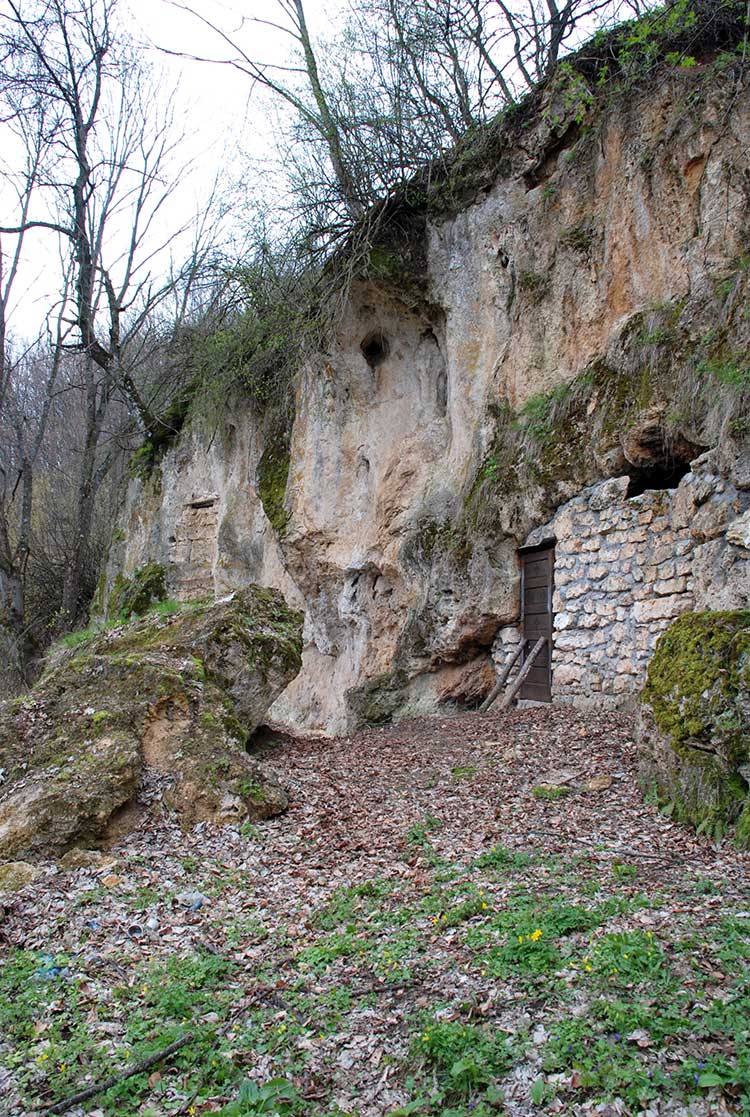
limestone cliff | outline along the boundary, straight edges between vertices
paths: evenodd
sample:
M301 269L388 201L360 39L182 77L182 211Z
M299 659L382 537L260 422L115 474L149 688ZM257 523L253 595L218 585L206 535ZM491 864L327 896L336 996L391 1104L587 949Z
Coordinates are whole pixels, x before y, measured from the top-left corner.
M518 545L576 495L607 478L624 477L617 495L676 484L692 459L715 447L708 498L730 492L722 522L700 541L720 540L716 559L735 586L732 609L750 603L749 552L721 533L750 503L750 472L742 449L747 437L748 243L750 208L750 100L741 67L718 49L706 50L687 67L670 62L598 100L585 68L565 74L509 119L459 152L443 177L388 204L388 233L353 282L330 343L300 369L289 451L265 444L263 422L243 400L233 400L218 431L190 421L150 478L131 481L110 557L110 577L154 561L166 564L170 591L182 598L216 594L253 582L277 588L306 615L303 669L273 708L276 718L305 731L344 732L357 723L465 697L519 615ZM699 605L711 608L710 587Z

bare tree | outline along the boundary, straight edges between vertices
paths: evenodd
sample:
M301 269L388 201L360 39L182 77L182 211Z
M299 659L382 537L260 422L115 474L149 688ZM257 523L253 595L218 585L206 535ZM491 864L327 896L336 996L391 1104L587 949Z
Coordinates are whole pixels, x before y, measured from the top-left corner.
M192 16L215 37L216 52L190 56L161 44L161 50L200 60L230 65L249 77L251 90L260 85L290 109L280 142L297 218L312 254L324 253L378 200L430 158L456 143L473 126L484 122L551 74L562 55L599 28L654 8L656 0L419 0L354 0L348 22L336 38L323 43L313 42L301 0L275 0L266 17L243 17L232 30L218 25L187 0L169 0L173 7ZM287 38L292 48L288 62L271 63L258 57L252 32L267 27Z
M319 60L309 29L302 0L274 0L275 18L244 17L238 30L230 34L190 5L171 0L172 6L191 15L216 36L224 51L222 56L192 55L174 51L163 45L159 48L166 53L205 62L217 62L230 65L250 77L252 85L263 86L288 104L324 146L333 170L340 197L350 218L360 217L365 207L359 185L352 173L346 156L344 136L321 76ZM287 65L259 61L251 56L241 43L244 26L268 27L280 32L292 41L295 59Z
M18 224L16 233L0 241L0 446L0 626L3 630L5 650L22 678L34 650L26 615L26 574L30 554L34 497L35 466L45 437L54 386L59 371L64 327L59 313L54 325L55 337L51 360L45 360L40 342L26 349L12 344L9 329L13 293L18 280L30 210L39 182L49 141L49 116L46 105L38 103L26 118L22 118L13 99L9 97L6 133L21 161L14 167L3 167L6 189L15 193Z
M7 111L26 121L44 105L51 123L47 148L39 169L34 204L28 206L17 223L0 231L19 238L36 228L60 239L73 278L61 301L66 328L59 341L62 351L81 353L75 367L86 421L79 456L77 524L70 546L62 602L62 617L69 624L80 607L80 580L91 528L96 494L113 460L108 418L117 402L126 404L143 434L150 439L160 431L159 402L162 386L139 379L130 352L142 338L145 323L178 286L196 272L195 252L186 270L154 279L154 262L186 227L172 228L165 237L158 229L180 174L167 171L179 139L173 135L170 106L156 112L154 91L125 37L115 31L116 0L7 0L0 30L0 51L7 62L0 89Z

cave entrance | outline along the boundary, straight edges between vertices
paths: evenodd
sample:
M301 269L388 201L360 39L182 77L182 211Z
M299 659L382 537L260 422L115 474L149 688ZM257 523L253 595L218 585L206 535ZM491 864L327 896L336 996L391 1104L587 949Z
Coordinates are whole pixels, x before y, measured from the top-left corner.
M664 490L676 488L681 480L691 469L688 462L656 464L645 467L631 467L628 472L629 482L626 495L628 498L638 496L649 490Z
M690 463L708 449L678 432L668 431L662 412L645 416L638 425L629 432L624 445L624 453L628 464L627 473L630 479L626 495L628 498L638 496L649 490L666 490L676 488L681 480L690 470Z
M524 642L524 661L529 655L541 636L546 638L520 691L518 698L540 702L551 702L551 655L553 626L554 546L548 543L541 546L520 552L521 568L522 630Z

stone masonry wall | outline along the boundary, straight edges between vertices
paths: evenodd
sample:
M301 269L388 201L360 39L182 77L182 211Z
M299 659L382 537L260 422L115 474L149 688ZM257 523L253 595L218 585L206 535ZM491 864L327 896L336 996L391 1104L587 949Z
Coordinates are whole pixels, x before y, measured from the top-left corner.
M658 638L675 618L688 610L747 608L750 604L750 491L729 481L716 470L716 453L710 453L697 460L675 490L651 490L628 499L629 477L616 478L591 486L559 509L552 522L531 532L526 545L533 546L549 540L555 544L553 667L553 701L602 701L615 703L640 690ZM504 628L500 634L494 657L500 662L518 638L518 629Z
M629 500L625 498L629 480L626 476L596 486L568 504L555 518L556 535L554 613L553 696L610 694L616 696L635 690L643 679L658 637L675 617L694 608L692 561L693 543L688 526L675 508L671 492L663 490L648 491Z

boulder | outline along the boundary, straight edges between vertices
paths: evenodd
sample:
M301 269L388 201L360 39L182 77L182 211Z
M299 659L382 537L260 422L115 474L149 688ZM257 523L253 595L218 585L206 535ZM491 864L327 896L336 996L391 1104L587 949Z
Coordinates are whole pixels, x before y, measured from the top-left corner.
M29 695L0 707L0 766L6 773L0 796L0 859L56 857L75 846L97 846L139 824L139 788L146 776L157 780L167 803L185 826L204 819L223 823L268 817L284 810L288 799L276 780L246 750L246 743L275 699L300 670L302 615L290 611L279 592L251 587L215 604L188 604L172 615L149 614L140 621L95 634L55 659Z
M640 774L643 785L655 791L664 808L676 818L693 824L715 838L732 826L738 846L750 846L750 610L683 614L660 638L650 664L639 717Z
M25 862L11 862L0 866L0 894L11 893L19 891L35 880L41 870Z

